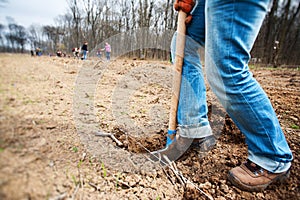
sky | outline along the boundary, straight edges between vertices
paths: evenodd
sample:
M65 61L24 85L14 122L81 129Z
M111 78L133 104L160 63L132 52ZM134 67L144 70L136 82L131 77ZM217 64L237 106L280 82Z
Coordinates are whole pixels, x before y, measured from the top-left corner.
M67 13L68 7L66 0L0 0L0 24L7 25L7 21L6 17L8 16L13 18L16 24L24 26L26 28L33 24L46 25L55 25L55 18L60 15L63 15Z

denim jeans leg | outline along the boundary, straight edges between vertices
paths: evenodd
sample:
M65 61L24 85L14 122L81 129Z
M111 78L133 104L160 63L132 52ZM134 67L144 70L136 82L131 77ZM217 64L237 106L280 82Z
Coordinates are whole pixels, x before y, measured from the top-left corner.
M183 137L190 138L202 138L207 136L212 135L212 131L208 121L207 113L208 111L206 100L206 90L204 82L204 78L202 70L202 66L200 60L199 51L200 45L204 45L205 32L204 13L204 1L202 0L197 3L195 8L192 13L193 17L192 23L187 26L187 32L185 48L183 65L182 70L182 77L180 93L177 116L178 126L178 130L179 134ZM171 49L173 60L175 56L175 48L176 34L175 34L172 42Z
M275 173L279 173L285 171L290 167L292 159L292 154L288 145L273 108L267 96L259 84L253 77L248 67L248 63L250 58L250 53L266 13L269 4L269 0L251 0L237 1L209 0L206 4L206 46L205 61L208 79L213 90L230 116L245 136L248 147L248 159L269 171Z
M110 60L110 52L106 52L106 56L107 60Z
M87 58L87 51L85 50L83 50L83 59L86 60Z

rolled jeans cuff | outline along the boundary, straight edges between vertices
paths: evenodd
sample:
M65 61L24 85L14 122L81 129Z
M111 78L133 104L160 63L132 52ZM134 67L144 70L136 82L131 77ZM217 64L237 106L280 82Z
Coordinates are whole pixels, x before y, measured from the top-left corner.
M291 166L291 162L281 162L275 161L269 158L262 156L254 155L249 149L248 151L248 159L261 167L272 173L281 173L287 171Z
M203 138L214 134L212 134L212 130L210 126L211 125L204 125L206 126L198 125L179 125L178 128L178 132L181 137L188 138Z

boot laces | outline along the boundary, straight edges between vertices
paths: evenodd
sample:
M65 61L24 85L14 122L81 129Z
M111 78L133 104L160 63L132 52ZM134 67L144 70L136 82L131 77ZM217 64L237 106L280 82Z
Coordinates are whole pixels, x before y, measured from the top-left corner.
M259 176L258 175L263 173L264 171L264 169L254 163L249 160L247 160L247 163L246 161L245 165L255 176Z

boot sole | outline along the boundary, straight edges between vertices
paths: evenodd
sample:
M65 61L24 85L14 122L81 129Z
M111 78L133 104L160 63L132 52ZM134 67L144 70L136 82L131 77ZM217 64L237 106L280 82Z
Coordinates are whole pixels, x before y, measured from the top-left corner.
M228 174L228 179L232 184L240 189L245 190L243 191L256 192L260 192L266 189L270 184L278 182L282 182L281 183L285 181L289 178L290 174L290 170L287 171L287 172L278 176L268 183L260 185L256 185L254 186L243 183L238 179L230 172Z

